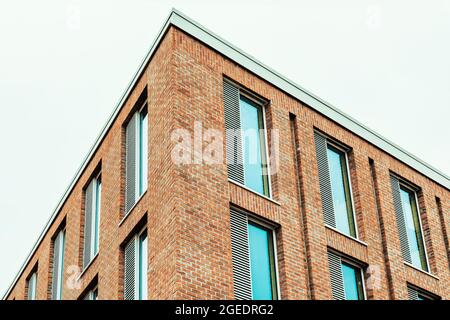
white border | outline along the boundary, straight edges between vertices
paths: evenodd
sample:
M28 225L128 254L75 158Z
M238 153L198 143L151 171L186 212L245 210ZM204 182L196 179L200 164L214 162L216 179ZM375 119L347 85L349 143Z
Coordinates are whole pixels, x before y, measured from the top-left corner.
M434 168L363 125L357 121L301 87L242 51L175 9L172 9L164 24L132 79L97 138L57 205L47 223L19 271L4 295L3 300L8 297L17 281L44 237L76 183L106 135L146 66L157 49L167 30L172 25L177 27L208 45L215 50L234 61L285 92L300 100L305 104L313 108L374 145L446 188L450 190L450 177Z

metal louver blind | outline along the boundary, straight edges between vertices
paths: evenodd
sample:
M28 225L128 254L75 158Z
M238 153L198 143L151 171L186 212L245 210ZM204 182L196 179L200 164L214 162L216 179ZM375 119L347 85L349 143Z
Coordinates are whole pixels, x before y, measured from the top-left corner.
M242 151L242 143L240 111L240 101L239 89L226 81L223 81L223 91L225 114L226 144L226 151L228 175L229 178L241 184L245 184Z
M94 208L93 203L93 191L94 189L93 184L94 180L90 182L90 183L86 189L85 194L85 213L84 236L84 241L83 264L84 269L89 263L91 259L91 252L93 248L91 247L92 239L92 228L93 228L92 224L93 212L92 212Z
M406 227L403 210L400 193L400 187L399 180L395 176L391 176L391 182L393 198L394 205L396 214L398 231L400 240L401 249L403 257L406 262L410 263L412 262L410 252L408 240L407 236Z
M239 300L252 300L252 289L250 267L250 261L248 237L248 216L233 209L230 209L231 240L232 250L233 277L235 298Z
M136 200L136 196L137 190L136 191L137 169L136 171L137 163L136 154L137 150L136 146L137 142L137 137L136 133L137 127L137 118L135 114L130 120L126 127L126 175L125 198L125 213L128 213L130 209L134 206Z
M134 300L136 297L136 241L136 237L133 237L126 246L124 252L125 259L124 264L124 300Z
M412 288L411 289L408 285L407 289L408 291L408 296L409 300L419 300L418 293L417 291Z
M327 152L327 143L326 138L319 134L315 132L314 136L316 151L316 155L318 166L319 181L323 212L324 221L327 226L336 227L336 223L334 213L333 199L332 194Z
M337 255L331 252L328 252L328 256L330 275L332 293L333 299L338 300L345 300L345 295L343 279L342 271L341 266L341 258Z

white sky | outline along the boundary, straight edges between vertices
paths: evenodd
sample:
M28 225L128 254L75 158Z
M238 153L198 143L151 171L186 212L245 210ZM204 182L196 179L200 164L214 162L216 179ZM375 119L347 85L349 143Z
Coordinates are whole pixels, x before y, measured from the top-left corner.
M173 6L258 59L445 173L450 174L450 0L420 1L369 1L361 0L333 1L236 1L99 1L63 0L19 1L0 2L0 135L2 151L0 161L0 295L6 290L21 266L60 198L151 44Z

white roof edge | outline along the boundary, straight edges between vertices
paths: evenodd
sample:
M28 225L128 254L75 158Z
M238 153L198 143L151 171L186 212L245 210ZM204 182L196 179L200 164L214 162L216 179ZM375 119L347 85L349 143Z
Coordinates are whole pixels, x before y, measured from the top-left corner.
M450 177L373 131L351 117L270 68L244 52L177 10L173 8L139 67L95 141L56 207L43 230L16 276L4 295L3 299L7 298L22 273L45 235L49 229L82 173L93 156L121 109L127 98L159 44L170 25L174 25L212 48L275 86L306 104L394 157L446 188L450 190Z

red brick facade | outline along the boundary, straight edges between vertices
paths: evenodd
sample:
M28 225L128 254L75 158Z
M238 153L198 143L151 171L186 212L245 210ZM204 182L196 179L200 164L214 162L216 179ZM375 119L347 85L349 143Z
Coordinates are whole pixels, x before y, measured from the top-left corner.
M62 208L7 298L24 299L26 295L26 279L36 266L38 271L37 299L48 299L50 290L52 239L63 222L66 227L65 266L63 299L78 299L93 281L98 281L99 299L123 299L123 245L133 231L146 225L148 232L148 299L233 299L233 280L230 232L230 203L280 225L276 232L279 282L282 299L331 299L331 291L327 255L328 247L354 259L365 267L365 284L368 299L408 299L407 283L446 299L450 299L450 255L448 242L450 226L450 191L431 180L258 77L175 27L170 27L117 117L64 204ZM170 160L173 144L170 133L175 129L184 128L193 131L195 121L200 121L204 129L224 130L223 81L224 76L271 102L266 113L268 129L279 129L279 148L278 171L272 178L273 200L262 197L228 181L226 164L205 164L177 165ZM359 242L324 226L314 139L314 130L318 130L352 149L348 154ZM124 219L124 125L136 102L146 89L147 93L149 124L148 190ZM404 264L401 252L390 182L390 171L420 187L419 203L430 267L430 274ZM77 270L81 268L83 237L83 189L99 168L102 173L102 193L99 254L79 277Z

